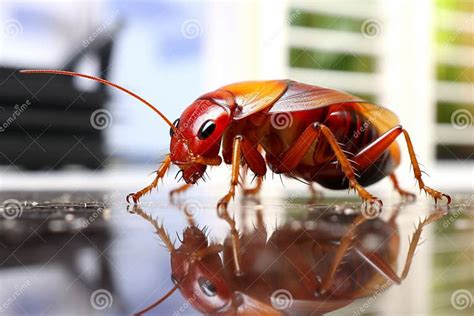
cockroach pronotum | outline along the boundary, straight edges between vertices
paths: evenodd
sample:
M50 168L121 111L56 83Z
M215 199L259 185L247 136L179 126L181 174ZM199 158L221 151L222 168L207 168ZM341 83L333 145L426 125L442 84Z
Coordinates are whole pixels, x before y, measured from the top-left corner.
M22 70L21 73L42 73L82 77L94 80L121 90L138 99L157 113L170 127L170 151L157 171L156 177L152 183L141 190L127 196L127 201L132 199L136 204L143 195L157 187L159 179L164 177L171 164L177 165L185 184L170 193L183 192L202 178L208 166L220 165L222 161L233 166L229 191L217 204L218 209L225 209L235 194L235 189L239 183L239 172L242 164L257 176L255 189L244 189L244 193L258 193L268 166L275 174L283 174L309 184L316 183L331 189L353 189L365 203L382 205L382 201L368 192L365 188L387 176L391 179L395 188L402 196L413 197L411 193L400 188L394 171L400 162L400 150L396 140L400 133L404 135L413 169L420 191L423 190L437 201L445 197L448 204L452 201L450 196L426 186L408 133L400 124L396 115L391 111L344 92L289 80L251 81L231 84L201 96L185 109L179 118L172 123L161 111L135 93L104 79L68 71L54 70ZM222 147L222 159L219 153Z
M187 213L188 224L183 233L180 246L176 248L162 224L135 205L132 211L151 223L170 253L171 261L171 278L175 287L155 303L135 314L140 316L156 307L178 289L188 303L201 313L208 315L318 315L338 309L349 304L359 298L380 294L394 284L400 284L407 276L424 227L445 215L446 211L437 209L417 225L410 242L404 265L399 275L396 268L399 255L400 238L396 221L400 209L396 207L386 222L380 218L370 220L362 215L354 212L346 214L344 210L335 211L335 207L323 207L327 209L306 212L303 219L289 221L277 228L268 236L261 209L256 210L255 229L250 230L244 226L239 233L232 224L230 233L222 244L208 242L207 228L199 229L191 214ZM241 244L241 252L235 253L235 241Z

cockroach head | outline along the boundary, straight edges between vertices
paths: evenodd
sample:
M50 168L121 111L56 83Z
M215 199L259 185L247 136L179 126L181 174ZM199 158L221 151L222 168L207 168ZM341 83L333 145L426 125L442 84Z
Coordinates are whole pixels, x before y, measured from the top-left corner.
M174 129L170 130L171 139L170 146L171 159L174 164L179 166L182 171L183 178L186 183L194 183L204 175L207 165L220 164L219 152L222 136L229 125L231 121L230 110L224 106L210 99L198 99L185 109L179 118L174 121Z

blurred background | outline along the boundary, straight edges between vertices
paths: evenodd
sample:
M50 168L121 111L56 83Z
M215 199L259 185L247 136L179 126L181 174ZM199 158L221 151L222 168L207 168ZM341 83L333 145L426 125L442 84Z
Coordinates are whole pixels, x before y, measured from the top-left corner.
M153 180L150 174L169 150L169 132L167 126L145 106L124 94L89 81L56 76L20 75L16 70L27 68L51 68L77 71L104 77L132 90L154 104L173 121L198 96L228 83L245 80L290 78L298 81L347 91L392 109L410 133L419 159L430 176L425 182L446 192L473 193L474 185L474 2L469 0L391 0L237 1L135 1L130 0L76 1L17 1L1 0L0 9L0 187L5 197L20 200L13 192L33 193L49 191L68 201L62 191L110 192L124 214L124 194L138 190ZM230 170L223 166L210 173L212 181L205 188L214 188L210 205L225 192ZM404 162L397 173L403 187L417 192L403 140L400 140ZM285 179L285 187L277 180L263 184L271 196L307 189L296 181ZM464 272L474 279L472 262L474 238L470 229L463 237L455 237L467 242L470 250ZM391 184L385 179L370 190L382 196L390 195ZM144 201L166 201L166 192L146 197ZM346 196L346 192L324 192L331 197ZM165 180L166 191L177 185L171 180ZM127 221L118 216L116 229ZM0 299L2 283L8 276L0 274ZM11 272L7 278L18 280ZM472 282L464 287L474 289ZM166 258L159 261L166 266Z
M265 1L103 1L2 1L0 13L2 31L0 51L1 79L1 118L4 123L0 134L3 144L0 159L6 171L39 170L62 170L80 166L92 169L108 169L115 165L156 165L168 150L168 127L144 106L122 93L101 87L91 81L43 76L22 76L13 71L19 68L54 68L80 71L103 76L135 91L154 103L173 120L198 96L228 83L244 80L287 78L347 91L388 107L398 114L403 125L411 132L417 153L427 170L437 170L432 175L434 184L461 188L471 184L474 141L473 126L473 6L471 1L442 0L392 3L388 1L280 1L276 3ZM414 184L408 172L399 172L403 183ZM405 164L400 170L407 171L408 165L405 158Z

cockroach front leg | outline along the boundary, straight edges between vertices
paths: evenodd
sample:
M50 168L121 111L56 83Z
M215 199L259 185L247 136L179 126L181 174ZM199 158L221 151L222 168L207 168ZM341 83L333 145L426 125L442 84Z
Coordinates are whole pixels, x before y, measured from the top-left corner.
M138 203L139 199L144 195L150 192L153 188L157 187L159 179L163 178L170 167L171 163L171 159L169 154L168 154L159 168L156 172L156 176L152 183L146 187L139 191L135 193L131 193L127 195L126 200L130 203L130 199L131 197L134 203Z
M171 253L175 251L174 245L169 236L169 235L164 228L163 225L160 225L157 220L153 218L150 214L145 213L141 207L137 205L133 205L133 212L149 222L155 229L156 234L158 235L163 242L165 246L169 251Z
M234 137L233 141L232 156L232 172L229 192L222 198L220 200L217 206L218 210L226 210L228 204L235 194L235 189L239 182L239 173L241 160L241 156L243 156L245 162L251 171L252 170L258 178L263 178L266 172L266 164L263 158L259 152L256 146L242 136L239 135Z
M238 184L239 171L240 167L241 155L241 145L243 137L241 136L236 136L233 141L232 158L232 166L230 186L228 193L223 197L219 201L217 205L217 209L225 211L227 214L227 206L230 201L234 197L235 193L235 189Z

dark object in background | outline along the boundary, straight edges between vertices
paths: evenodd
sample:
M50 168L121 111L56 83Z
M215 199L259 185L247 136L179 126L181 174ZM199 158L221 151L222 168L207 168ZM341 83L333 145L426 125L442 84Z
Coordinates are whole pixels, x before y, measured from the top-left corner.
M61 271L66 271L73 283L77 281L89 294L98 289L106 289L113 294L118 302L119 295L115 295L115 286L112 278L110 257L111 233L107 217L110 198L105 192L94 191L90 192L23 192L1 192L0 197L3 202L0 207L0 278L8 274L9 269L22 267L29 272L34 271L40 273L43 269L57 265L61 267ZM88 252L95 263L84 267L81 260ZM99 271L88 278L85 270L95 270ZM89 296L83 300L89 303Z
M109 112L104 110L104 105L108 97L104 86L98 85L94 91L82 91L75 86L73 78L61 76L48 75L42 76L31 76L18 73L19 68L0 67L0 164L7 165L12 165L34 170L45 170L58 169L66 165L79 165L94 169L101 168L105 160L103 127L111 118ZM106 78L108 71L113 42L110 35L98 38L69 59L62 69L74 69L85 54L98 56L100 72L99 76Z

